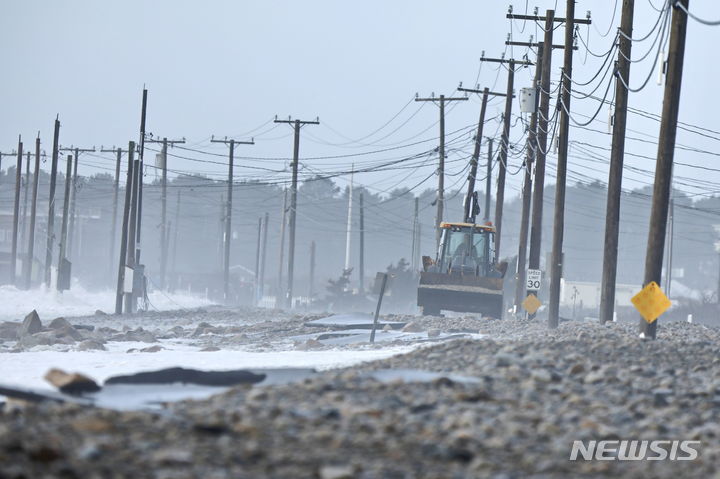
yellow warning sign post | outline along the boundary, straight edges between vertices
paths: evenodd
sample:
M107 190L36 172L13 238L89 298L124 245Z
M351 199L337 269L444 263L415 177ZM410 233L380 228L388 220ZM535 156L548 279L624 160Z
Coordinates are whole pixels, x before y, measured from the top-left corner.
M653 322L671 306L671 302L662 291L657 283L653 281L647 284L641 291L631 298L631 301L644 319L649 323Z
M530 314L535 314L542 304L541 302L534 294L530 293L521 304L526 311Z

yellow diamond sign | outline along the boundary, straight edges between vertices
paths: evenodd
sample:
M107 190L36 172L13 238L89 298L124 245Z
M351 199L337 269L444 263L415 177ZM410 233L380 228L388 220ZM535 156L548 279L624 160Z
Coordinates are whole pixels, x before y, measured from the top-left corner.
M653 322L671 306L671 302L662 291L657 283L653 281L646 285L641 291L631 298L631 301L644 319L649 323Z
M533 314L539 309L542 304L540 300L533 294L531 292L522 303L523 308L529 313Z

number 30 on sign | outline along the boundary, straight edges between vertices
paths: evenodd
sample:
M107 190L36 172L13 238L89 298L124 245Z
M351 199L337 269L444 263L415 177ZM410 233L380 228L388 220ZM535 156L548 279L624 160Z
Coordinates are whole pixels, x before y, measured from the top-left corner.
M527 272L526 290L534 290L536 291L540 289L541 283L541 270L533 269L528 269Z

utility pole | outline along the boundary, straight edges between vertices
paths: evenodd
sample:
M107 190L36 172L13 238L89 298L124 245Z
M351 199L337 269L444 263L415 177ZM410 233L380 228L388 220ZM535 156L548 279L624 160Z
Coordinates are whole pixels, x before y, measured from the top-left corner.
M627 113L627 106L629 93L621 81L616 80L615 97L615 108L613 114L613 132L611 148L604 242L604 251L599 318L601 323L612 321L615 304L615 295L619 233L621 193ZM629 84L631 57L634 5L634 0L623 0L620 29L623 34L618 35L619 49L615 74L623 79L625 84Z
M235 144L254 145L254 140L248 141L238 141L231 139L216 140L212 137L210 142L217 143L223 143L229 146L228 180L227 193L227 202L225 216L224 251L223 262L223 298L226 303L230 300L230 284L229 280L230 260L230 248L232 236L231 226L233 206L232 205L234 154Z
M40 163L40 138L38 133L35 144L35 157L33 183L33 188L29 232L28 230L29 238L27 248L26 262L24 267L25 289L30 289L32 282L32 266L34 257L35 235L35 229L37 206L37 200L39 179Z
M130 213L132 197L132 191L134 188L134 173L133 169L134 165L134 161L133 157L135 148L135 143L130 140L128 150L128 162L125 191L125 199L123 211L123 218L121 230L120 249L116 293L115 314L120 315L123 311L123 302L125 275L128 253L127 255L129 236L129 229Z
M283 279L284 257L285 229L287 221L287 197L288 190L284 187L283 200L283 205L281 214L279 254L279 262L278 281L276 299L276 307L280 307L282 303L281 299L281 292L283 288Z
M265 270L267 251L268 228L269 222L269 214L266 212L264 216L262 231L263 231L262 248L260 268L259 291L259 297L261 300L264 296Z
M315 265L315 261L316 245L314 239L310 246L310 264L309 287L309 301L311 304L314 294L314 287Z
M493 147L493 138L486 138L488 147L487 156L486 174L485 209L484 220L487 224L490 220L490 207L491 201L492 179L492 169Z
M257 305L258 304L260 288L260 262L261 250L262 228L262 219L260 216L258 219L258 228L257 237L255 269L255 283L253 305Z
M177 193L177 197L175 215L174 228L173 232L174 236L173 241L172 264L172 268L173 286L172 291L174 291L178 281L177 270L177 260L178 238L178 232L179 228L181 192L182 190L178 187Z
M69 203L71 191L72 175L72 168L73 156L68 154L67 158L65 180L65 188L63 202L63 211L61 233L59 245L59 253L56 280L56 289L61 292L68 288L69 278L70 272L68 268L67 251Z
M415 269L419 267L417 236L419 235L417 233L419 221L418 213L419 215L419 198L415 195L414 202L414 211L412 232L413 236L412 239L411 260L411 270L415 272Z
M504 117L499 163L498 178L495 211L495 260L497 261L500 256L502 233L502 221L504 201L505 180L509 147L509 133L513 99L514 75L516 65L523 66L530 66L534 64L528 61L517 61L513 59L507 60L503 58L487 58L483 56L480 60L486 62L503 63L508 63L508 73L506 99Z
M531 114L528 130L526 163L524 169L524 181L522 195L522 206L520 228L519 246L517 264L517 278L515 290L515 296L516 314L520 317L522 309L522 303L525 298L526 284L525 286L526 270L527 246L532 189L532 168L537 150L537 118L538 120L537 108L535 108ZM537 95L541 75L544 44L540 43L537 48L537 59L533 87Z
M572 83L572 62L575 18L574 20L575 0L567 0L566 12L565 33L564 65L561 71L561 77L558 94L561 102L559 134L560 140L557 163L557 175L551 263L550 270L550 287L548 321L548 326L552 329L557 328L559 320L560 285L563 268L563 257L564 214L569 134L569 117Z
M665 84L662 117L659 135L657 161L654 185L645 267L644 286L653 281L659 284L661 279L665 233L672 180L672 173L683 67L687 24L687 16L688 0L679 0L674 9L672 15L666 80ZM645 338L656 338L657 320L649 324L641 318L640 329Z
M122 153L127 151L120 148L105 149L101 146L100 153L112 152L116 152L116 157L115 174L113 188L113 206L111 230L110 266L111 273L114 267L115 255L115 249L117 229L117 213L118 207L119 185L120 172Z
M350 270L351 239L352 231L352 217L353 195L353 176L354 165L351 169L349 190L348 191L348 210L347 214L346 237L345 262L344 268L346 272Z
M54 219L55 193L57 176L58 158L58 148L60 124L58 115L55 120L54 131L51 170L49 193L49 208L47 224L47 239L45 265L44 280L47 288L49 289L51 284L51 275L52 253L54 245Z
M665 277L664 292L666 296L670 297L671 292L673 256L674 238L674 200L672 190L669 202L667 241L666 253L667 257L665 271Z
M24 193L22 219L21 240L20 240L25 256L25 260L23 260L23 275L25 270L25 265L27 262L27 241L28 219L27 215L28 211L28 201L30 185L30 165L31 153L28 149L26 153L26 162L24 188Z
M16 178L14 204L13 217L13 229L10 271L10 284L15 286L16 282L17 255L18 245L18 230L19 214L20 192L22 178L21 174L22 170L23 143L20 135L18 138L18 146L16 168Z
M184 144L186 139L176 140L169 140L165 136L162 140L146 139L146 143L162 143L162 150L161 154L162 162L161 195L161 223L160 246L160 271L159 286L161 290L166 290L166 280L168 249L167 204L167 167L168 145L172 147L176 144Z
M144 149L146 134L146 123L147 101L148 90L144 87L143 90L141 111L140 134L139 143L140 141L139 154L139 168L136 169L139 180L137 184L138 191L137 200L136 227L135 254L135 264L138 268L138 272L144 275L144 268L141 268L141 232L142 220L143 188L144 162Z
M555 10L546 10L546 16L506 14L507 18L520 20L545 21L544 31L543 52L540 60L542 64L540 86L539 115L537 125L537 139L536 143L537 149L535 161L535 183L532 195L532 207L530 231L530 245L528 259L528 265L530 269L539 269L540 265L544 192L545 167L546 163L550 92L550 84L552 57L552 50L560 48L566 49L568 45L556 45L552 43L553 39L554 23L566 22L565 18L555 18ZM591 24L591 19L573 19L573 24ZM510 45L521 45L521 43L506 42ZM523 46L537 46L531 43ZM532 318L536 315L532 314L528 316Z
M359 256L359 293L364 295L364 264L365 244L365 240L364 236L365 232L364 227L364 200L363 191L361 190L359 194L359 249L360 247Z
M294 147L292 169L291 198L290 205L289 232L288 257L288 276L286 296L285 299L286 307L293 308L292 300L294 267L295 237L296 235L296 219L297 197L297 183L299 156L300 130L302 126L309 125L319 125L319 118L313 121L293 120L279 120L276 118L273 122L292 124L294 128Z
M478 163L481 150L481 145L486 112L487 103L489 95L506 97L506 93L498 93L489 91L487 87L482 90L476 89L471 89L459 87L458 90L468 93L473 93L482 94L482 103L479 121L477 131L475 137L474 150L471 157L470 170L468 178L468 188L464 205L464 222L475 223L475 214L472 210L470 199L474 197ZM486 209L489 209L489 202L486 202Z
M66 250L67 258L73 258L74 240L75 214L77 187L77 176L78 160L80 152L95 152L96 150L94 146L89 149L83 149L72 146L68 148L60 148L59 151L69 151L74 153L73 162L73 168L71 184L70 205L69 222L68 237Z
M455 101L467 101L468 97L446 97L441 94L439 98L435 98L434 94L428 98L422 98L416 97L415 101L439 103L440 117L439 158L438 174L437 209L435 225L436 231L436 245L439 245L441 233L440 225L443 221L444 199L444 181L445 159L445 103Z
M136 252L136 246L139 203L139 191L141 187L142 177L142 163L138 158L133 161L132 171L133 175L132 182L132 192L130 204L130 217L128 226L128 230L126 260L127 267L132 271L132 283L131 291L125 295L125 313L135 313L137 306L137 289L135 286L139 280L137 278L139 271ZM129 153L129 162L132 157L134 152Z

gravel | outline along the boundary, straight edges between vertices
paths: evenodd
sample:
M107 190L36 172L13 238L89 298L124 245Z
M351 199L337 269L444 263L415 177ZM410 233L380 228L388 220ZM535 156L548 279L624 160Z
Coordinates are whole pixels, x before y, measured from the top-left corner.
M423 329L472 330L488 335L485 339L448 341L422 347L407 354L346 369L326 371L300 383L261 387L239 387L204 401L174 403L159 413L114 411L70 405L39 404L5 408L0 414L0 477L179 477L228 478L283 477L357 478L464 477L522 478L529 477L719 477L720 453L720 329L695 324L662 323L656 341L639 340L635 326L621 323L563 322L556 331L548 331L543 323L511 320L502 321L461 318L411 318ZM692 461L568 461L573 440L611 440L616 439L701 440L698 459ZM272 329L302 330L302 317L285 314L275 319L262 318L237 333L252 341L268 341ZM426 370L443 374L418 381L380 381L374 370ZM205 329L218 327L234 313L219 312L220 320L207 312ZM182 335L193 335L200 327L197 320L182 325L182 318L174 325L183 327ZM198 337L215 333L204 331Z

